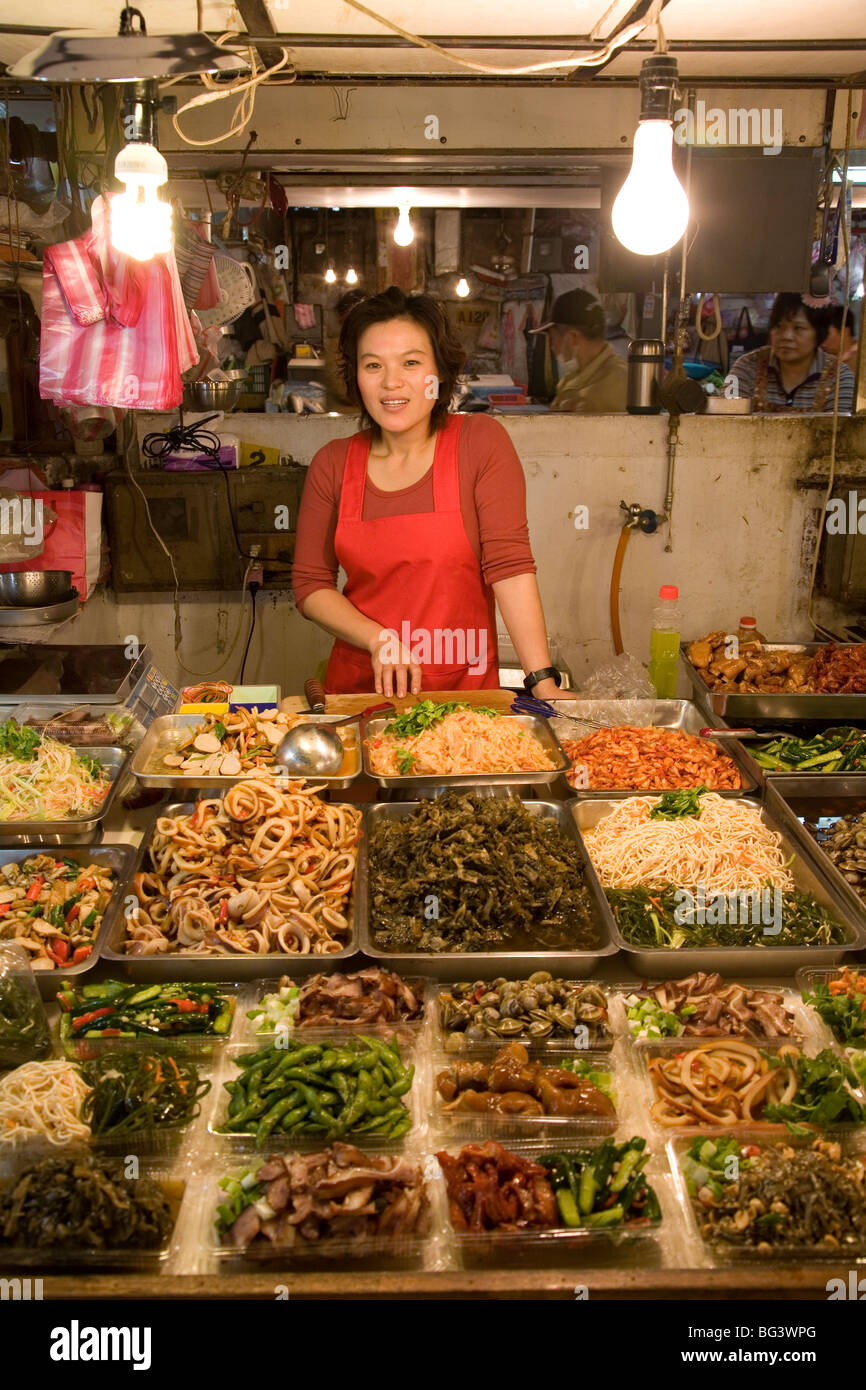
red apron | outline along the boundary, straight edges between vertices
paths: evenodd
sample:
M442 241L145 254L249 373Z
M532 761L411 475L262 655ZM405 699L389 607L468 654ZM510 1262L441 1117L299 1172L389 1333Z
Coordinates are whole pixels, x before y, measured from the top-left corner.
M361 613L396 633L422 664L422 690L495 688L499 684L494 594L483 581L479 562L465 532L460 503L458 460L459 417L451 417L437 436L433 466L434 512L361 520L371 435L366 431L351 437L343 478L335 542L336 555L347 576L344 594ZM357 693L375 690L372 664L369 652L338 639L329 658L324 684L327 693Z

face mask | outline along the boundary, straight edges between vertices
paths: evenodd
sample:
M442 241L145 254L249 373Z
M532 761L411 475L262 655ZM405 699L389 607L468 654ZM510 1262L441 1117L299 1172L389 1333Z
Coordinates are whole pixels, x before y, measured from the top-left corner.
M555 354L560 376L564 376L579 369L579 361L573 357L566 357L560 354Z

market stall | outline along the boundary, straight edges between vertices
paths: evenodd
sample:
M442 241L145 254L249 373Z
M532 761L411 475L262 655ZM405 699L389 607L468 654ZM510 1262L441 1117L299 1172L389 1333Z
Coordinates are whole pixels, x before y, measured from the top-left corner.
M861 1255L866 1228L862 1197L866 980L856 964L865 942L862 776L801 768L793 795L785 771L749 776L747 752L709 709L678 701L557 701L549 719L510 712L511 693L491 692L492 704L398 700L402 710L337 727L346 765L305 785L280 764L285 736L343 712L304 713L300 696L250 710L225 689L184 692L222 701L152 718L147 733L129 711L4 708L6 830L17 830L21 780L61 750L68 765L67 805L27 804L30 820L51 819L52 834L3 851L3 1063L0 1103L4 1214L15 1208L2 1264L81 1295L238 1297L287 1285L293 1295L534 1294L680 1297L684 1289L814 1297ZM81 1229L50 1240L38 1184L66 1182L69 1213L81 1208ZM135 1224L93 1226L96 1185L117 1181L134 1197ZM79 783L95 782L100 809L81 810ZM99 723L115 730L113 753L83 738L106 736ZM476 741L457 746L447 731L463 723ZM852 726L847 739L855 762L864 736ZM138 1165L130 1181L117 1165L133 1154ZM402 749L405 771L385 772Z

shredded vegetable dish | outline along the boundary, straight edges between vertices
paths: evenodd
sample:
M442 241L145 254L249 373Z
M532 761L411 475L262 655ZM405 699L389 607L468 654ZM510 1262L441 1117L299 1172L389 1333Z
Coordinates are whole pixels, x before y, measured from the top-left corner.
M380 776L488 774L555 769L554 761L541 744L518 720L485 707L471 707L454 702L437 703L427 699L389 722L381 734L366 739L372 771Z
M60 820L72 817L83 818L101 808L110 787L110 777L105 767L96 760L59 741L10 720L0 726L0 821Z

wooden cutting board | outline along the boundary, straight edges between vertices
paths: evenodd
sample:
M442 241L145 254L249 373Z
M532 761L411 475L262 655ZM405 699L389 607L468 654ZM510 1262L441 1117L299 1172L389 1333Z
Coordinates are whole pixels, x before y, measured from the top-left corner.
M438 702L455 700L473 706L482 705L508 712L515 697L512 691L499 689L424 692L420 695L409 695L402 698L394 696L391 700L398 712L405 712L421 700L432 698ZM347 715L358 713L369 705L381 703L386 697L371 693L367 694L339 694L326 696L326 712Z

